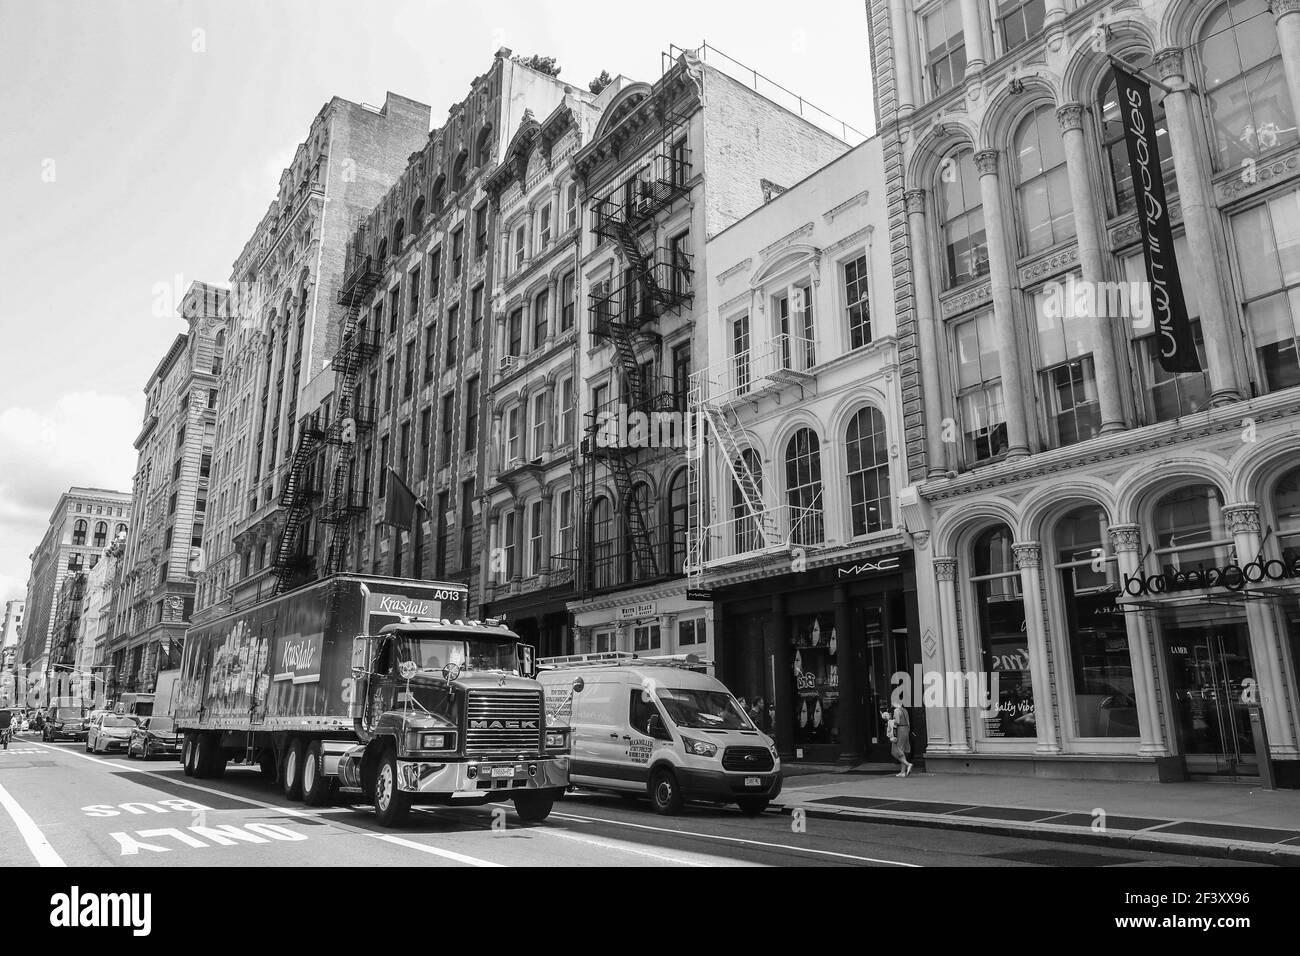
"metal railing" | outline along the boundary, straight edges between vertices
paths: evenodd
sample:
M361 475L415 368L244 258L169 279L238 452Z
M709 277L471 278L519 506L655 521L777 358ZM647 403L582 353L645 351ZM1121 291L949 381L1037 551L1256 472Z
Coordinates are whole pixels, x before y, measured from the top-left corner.
M743 351L698 373L698 380L702 387L702 400L717 404L723 404L744 399L798 379L807 377L816 363L815 341L804 337L783 333L759 345Z

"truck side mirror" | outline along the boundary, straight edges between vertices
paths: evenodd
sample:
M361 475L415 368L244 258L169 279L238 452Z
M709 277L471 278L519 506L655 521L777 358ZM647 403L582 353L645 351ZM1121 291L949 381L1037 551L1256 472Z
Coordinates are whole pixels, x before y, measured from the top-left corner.
M537 675L534 654L534 649L531 645L521 644L517 644L516 650L519 674L524 677L533 678Z
M353 638L351 668L355 677L370 674L374 656L374 640L367 635L358 635Z

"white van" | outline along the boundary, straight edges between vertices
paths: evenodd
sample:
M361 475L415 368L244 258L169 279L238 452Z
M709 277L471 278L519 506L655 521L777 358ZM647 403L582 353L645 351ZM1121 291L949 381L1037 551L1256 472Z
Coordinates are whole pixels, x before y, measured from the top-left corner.
M542 660L537 678L545 689L548 713L568 720L571 730L570 783L575 786L649 797L657 813L676 814L687 799L736 804L747 814L760 814L781 790L780 761L773 741L754 726L743 709L721 682L683 662L640 659L628 654L606 654Z

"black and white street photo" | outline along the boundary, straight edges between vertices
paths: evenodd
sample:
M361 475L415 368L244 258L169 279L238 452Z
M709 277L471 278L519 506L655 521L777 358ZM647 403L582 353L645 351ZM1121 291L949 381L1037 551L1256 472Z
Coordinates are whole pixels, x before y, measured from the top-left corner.
M0 820L0 863L38 895L17 923L98 940L195 938L189 902L202 886L300 894L318 913L330 868L360 868L377 893L386 868L573 868L578 880L549 898L569 919L604 882L592 868L851 868L872 871L837 906L908 931L942 899L1060 914L1057 931L1138 940L1193 931L1229 947L1280 921L1281 868L1300 857L1300 0L662 0L648 7L581 0L62 0L0 0ZM728 879L735 901L684 894L688 920L726 915L751 889ZM662 886L618 894L619 907L677 903ZM429 876L431 915L461 877Z

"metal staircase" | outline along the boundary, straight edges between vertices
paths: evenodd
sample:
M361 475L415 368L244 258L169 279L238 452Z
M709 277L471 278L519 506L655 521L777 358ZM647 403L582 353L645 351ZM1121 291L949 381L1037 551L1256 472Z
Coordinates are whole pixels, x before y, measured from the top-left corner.
M311 513L311 500L316 490L307 473L313 460L324 442L325 432L317 427L314 422L302 428L298 444L282 489L279 504L287 508L284 525L271 563L272 573L276 583L274 593L281 593L288 589L295 575L304 569L310 558L305 551L301 537Z

